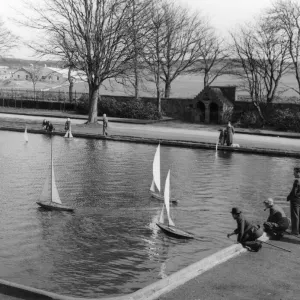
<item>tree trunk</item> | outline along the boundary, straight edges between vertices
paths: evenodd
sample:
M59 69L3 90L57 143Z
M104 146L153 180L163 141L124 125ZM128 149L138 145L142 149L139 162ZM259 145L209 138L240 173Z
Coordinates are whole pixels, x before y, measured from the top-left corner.
M96 85L97 86L91 85L89 85L89 108L88 123L95 123L97 122L98 110L98 91L100 86Z
M36 92L35 83L33 83L33 87L34 97L34 101L36 101Z
M257 110L262 121L265 122L265 119L260 108L259 104L255 101L253 103Z
M157 88L157 109L160 114L161 112L161 94L159 88Z
M74 84L72 79L69 83L69 102L72 103L73 99L73 88Z
M74 84L73 80L71 76L71 67L69 67L68 73L69 89L69 102L72 103L73 97L73 88Z
M134 85L135 93L135 99L138 99L139 97L139 76L137 68L137 64L136 63L134 72L135 74L135 87Z
M207 71L205 71L204 74L204 89L207 85L208 87L209 81L209 76Z
M170 98L171 86L171 82L167 80L165 83L165 98Z

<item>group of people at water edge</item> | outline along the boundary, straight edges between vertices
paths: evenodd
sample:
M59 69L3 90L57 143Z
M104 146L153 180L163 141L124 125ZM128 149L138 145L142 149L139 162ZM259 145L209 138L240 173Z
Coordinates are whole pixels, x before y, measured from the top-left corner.
M252 251L259 251L262 246L262 242L257 239L262 236L264 231L273 239L278 240L282 238L287 229L291 226L291 230L290 235L299 236L300 230L299 216L300 212L300 184L299 180L300 176L300 167L294 167L294 176L295 178L292 189L287 198L290 203L291 220L287 217L283 209L279 205L275 204L273 199L269 198L263 202L265 206L265 210L269 209L269 216L267 220L263 225L263 228L254 224L245 217L241 210L237 207L232 208L231 214L233 218L237 223L237 228L231 233L227 234L228 238L233 235L237 235L237 241L249 250Z
M70 118L67 118L67 120L65 123L65 130L66 132L65 137L68 138L72 138L73 136L71 130L71 122ZM48 132L53 132L55 129L52 123L49 121L45 119L44 118L42 125L44 130L45 130ZM103 130L102 132L103 136L108 136L107 127L108 129L108 119L106 115L107 114L103 114Z
M232 146L233 144L233 136L235 132L234 128L231 123L232 122L228 122L226 128L221 129L219 137L218 144L223 145Z

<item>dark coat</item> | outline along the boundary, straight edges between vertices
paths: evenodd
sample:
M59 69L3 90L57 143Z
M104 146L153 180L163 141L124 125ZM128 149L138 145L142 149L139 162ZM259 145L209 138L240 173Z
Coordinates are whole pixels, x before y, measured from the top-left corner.
M273 205L270 209L270 212L269 216L267 220L267 222L271 222L278 223L283 219L281 218L286 218L286 214L285 213L281 207L277 205Z
M294 181L292 189L290 193L287 197L287 201L289 201L295 203L300 204L300 186L299 181L298 179L294 179L296 180Z
M248 240L254 240L260 236L261 234L259 233L256 237L256 232L258 232L259 228L257 225L253 225L253 223L247 220L241 212L236 220L238 226L237 229L234 230L234 233L238 235L237 240L238 242L242 243L247 241Z
M226 140L227 146L228 146L232 145L233 141L233 137L234 133L235 133L234 128L232 125L228 125L226 128Z
M65 130L70 130L71 128L71 121L66 121L65 126Z

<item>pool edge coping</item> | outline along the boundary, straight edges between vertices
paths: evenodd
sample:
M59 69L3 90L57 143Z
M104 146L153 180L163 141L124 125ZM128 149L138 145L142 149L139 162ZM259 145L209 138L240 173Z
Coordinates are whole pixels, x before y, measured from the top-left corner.
M154 300L161 296L182 285L188 281L196 277L218 265L247 251L241 244L234 244L208 256L178 271L139 290L130 294L112 297L91 298L87 298L68 296L58 294L12 282L0 279L0 295L2 294L1 289L5 288L11 291L11 293L6 292L5 294L11 296L24 294L24 299L31 299L28 297L42 297L37 299L70 300ZM259 240L264 241L270 240L269 238L265 233Z

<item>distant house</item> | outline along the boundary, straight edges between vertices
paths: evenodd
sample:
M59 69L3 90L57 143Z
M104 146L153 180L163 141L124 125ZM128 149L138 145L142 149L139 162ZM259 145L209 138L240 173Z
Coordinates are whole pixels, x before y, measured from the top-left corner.
M55 68L51 67L44 66L44 67L39 68L37 72L35 73L38 75L39 81L42 81L52 83L62 83L68 80L68 69ZM13 79L16 80L31 80L32 68L23 67L19 69L13 74ZM79 77L78 72L73 71L75 72L70 73L74 80L78 80L80 76Z

